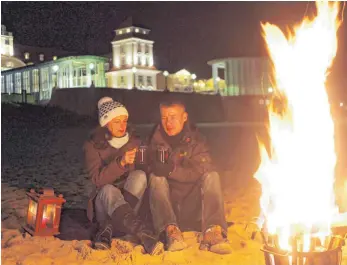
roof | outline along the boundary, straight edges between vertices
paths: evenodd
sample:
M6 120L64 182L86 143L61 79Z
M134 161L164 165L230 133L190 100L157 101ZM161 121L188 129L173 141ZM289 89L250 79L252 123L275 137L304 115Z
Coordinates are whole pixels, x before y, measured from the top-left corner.
M122 22L118 28L119 29L130 27L132 27L132 26L141 28L151 30L148 27L142 24L137 21L131 16L129 17Z
M224 63L227 61L236 60L258 60L256 59L263 60L269 60L269 57L265 56L242 56L238 57L230 57L215 59L208 61L207 64L212 66L213 64Z
M40 54L44 54L44 61L48 61L53 60L53 56L62 57L74 55L77 55L77 52L67 51L63 50L59 48L51 47L44 47L30 46L19 44L14 44L14 52L16 56L17 57L24 61L29 62L36 63L40 63L42 62L38 59ZM28 52L30 56L28 61L25 59L24 54L26 52Z

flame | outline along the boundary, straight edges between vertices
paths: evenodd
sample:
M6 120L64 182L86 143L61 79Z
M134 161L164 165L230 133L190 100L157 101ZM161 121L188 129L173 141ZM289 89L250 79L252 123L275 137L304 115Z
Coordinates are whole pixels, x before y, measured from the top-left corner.
M276 104L274 100L269 107L269 134L271 139L272 151L268 153L260 142L261 158L261 163L255 177L262 184L262 196L260 201L263 215L266 219L269 233L277 235L281 249L290 250L290 237L298 233L304 233L304 249L309 250L309 237L314 231L321 237L329 235L331 218L338 211L335 205L333 188L336 157L334 146L334 127L325 86L327 71L332 63L337 51L337 31L340 25L338 17L340 4L324 2L316 2L317 14L314 19L305 18L301 25L295 28L292 34L287 38L277 26L268 23L262 24L265 39L274 68L275 84L275 98L279 99Z

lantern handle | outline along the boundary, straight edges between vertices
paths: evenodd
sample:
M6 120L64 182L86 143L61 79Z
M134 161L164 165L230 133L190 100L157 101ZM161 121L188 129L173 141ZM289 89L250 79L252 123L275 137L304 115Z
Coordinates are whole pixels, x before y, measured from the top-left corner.
M44 197L45 196L54 196L54 189L49 187L45 187L41 189L41 191Z

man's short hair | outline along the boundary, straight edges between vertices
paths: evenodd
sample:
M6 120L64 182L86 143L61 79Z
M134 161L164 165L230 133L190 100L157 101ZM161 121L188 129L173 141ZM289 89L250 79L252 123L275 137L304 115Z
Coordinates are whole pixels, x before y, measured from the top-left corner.
M174 99L171 99L163 101L160 103L160 108L163 107L169 107L174 105L178 105L183 107L184 111L186 111L186 107L183 101Z

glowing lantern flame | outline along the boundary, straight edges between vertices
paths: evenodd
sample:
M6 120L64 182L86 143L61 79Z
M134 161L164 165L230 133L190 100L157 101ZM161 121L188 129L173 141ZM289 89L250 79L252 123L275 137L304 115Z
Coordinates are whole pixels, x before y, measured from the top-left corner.
M329 235L331 219L338 209L335 205L333 188L336 159L334 147L334 127L325 86L327 71L331 65L337 50L337 38L336 34L340 23L338 19L339 3L316 2L317 16L312 20L305 18L301 25L294 30L294 34L287 38L277 26L267 23L262 25L264 35L274 67L275 85L275 94L284 100L279 114L278 105L272 104L269 109L269 134L271 139L272 151L270 157L261 144L261 164L255 176L262 186L261 209L267 221L267 226L269 233L278 235L280 247L284 249L290 250L289 238L299 231L305 234L305 242L304 251L309 249L309 236L313 233L321 237Z

